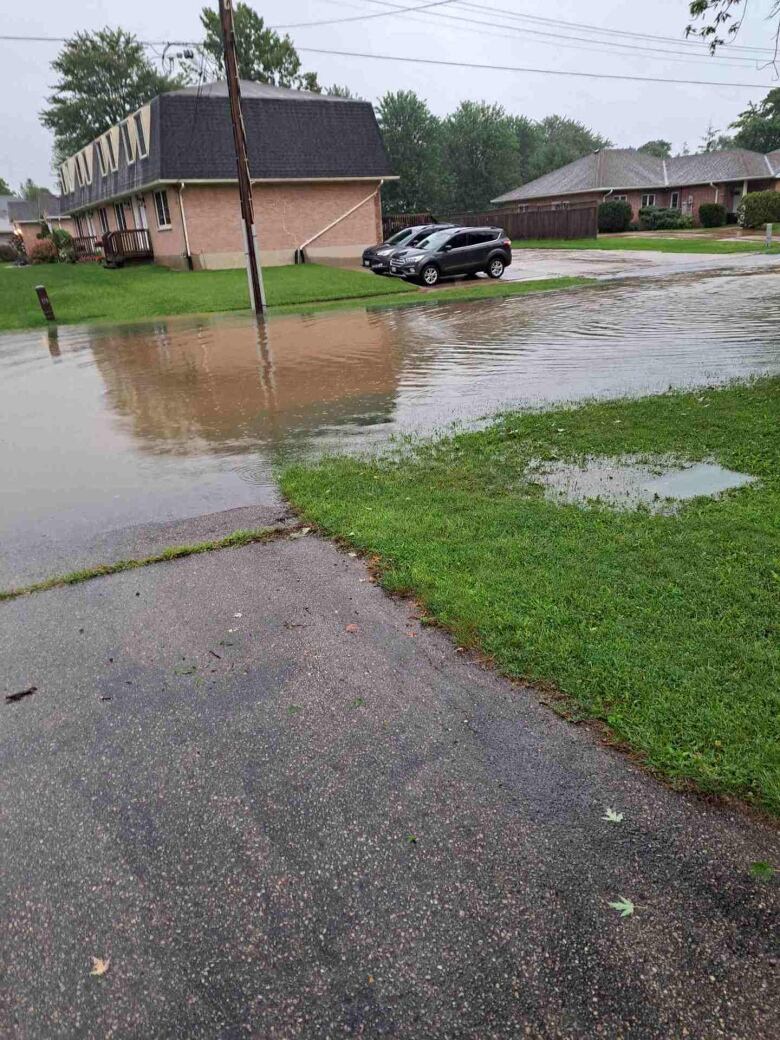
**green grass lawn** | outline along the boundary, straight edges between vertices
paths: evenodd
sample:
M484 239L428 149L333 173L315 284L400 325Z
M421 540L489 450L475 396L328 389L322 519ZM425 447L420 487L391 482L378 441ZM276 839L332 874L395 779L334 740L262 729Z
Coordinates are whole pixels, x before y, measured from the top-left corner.
M0 328L7 329L45 325L34 290L35 285L45 283L59 322L125 321L167 315L248 309L247 273L242 269L194 272L178 272L152 265L139 265L111 270L96 264L31 265L24 268L0 267ZM414 287L404 282L378 277L356 270L315 265L267 267L264 277L269 306L295 305L313 302L382 296L413 291Z
M667 253L721 254L758 253L780 253L780 243L774 244L769 251L761 241L721 240L703 237L679 238L665 238L659 237L634 238L610 236L600 236L594 239L526 239L513 242L513 249L575 249L657 251Z
M382 582L389 591L416 595L430 618L450 629L457 641L486 655L503 674L556 689L574 714L601 720L655 769L709 791L733 793L778 812L780 802L780 378L715 390L500 417L485 431L461 433L379 458L334 457L312 466L296 465L281 473L282 490L306 519L376 559ZM523 471L530 460L649 452L672 453L686 459L710 459L760 478L760 483L713 498L692 499L675 516L552 503Z
M46 286L59 324L138 320L162 316L248 309L247 277L244 270L177 272L148 264L110 270L94 264L56 264L16 268L0 265L0 330L45 326L34 288L38 283ZM268 303L274 312L307 312L347 306L380 306L469 300L575 287L589 283L587 278L556 278L528 282L460 281L425 292L405 281L344 268L310 264L267 268L263 273Z

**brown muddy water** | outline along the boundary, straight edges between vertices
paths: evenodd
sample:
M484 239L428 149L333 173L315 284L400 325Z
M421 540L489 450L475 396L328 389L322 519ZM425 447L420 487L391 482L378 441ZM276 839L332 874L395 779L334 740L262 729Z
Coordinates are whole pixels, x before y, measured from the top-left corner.
M756 373L780 372L780 275L761 273L635 284L612 284L575 293L407 308L276 317L259 326L245 315L156 320L142 324L33 331L0 335L0 485L3 489L0 539L6 547L33 540L81 537L132 524L175 519L276 499L272 468L284 461L333 449L367 449L402 431L432 432L455 422L471 422L499 408L660 391L672 386L715 383Z

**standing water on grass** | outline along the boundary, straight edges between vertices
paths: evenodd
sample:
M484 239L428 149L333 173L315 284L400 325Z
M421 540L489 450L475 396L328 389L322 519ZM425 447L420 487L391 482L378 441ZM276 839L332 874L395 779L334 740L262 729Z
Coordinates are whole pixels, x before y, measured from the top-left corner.
M125 525L179 518L276 499L271 467L281 461L326 450L369 447L400 431L431 431L515 404L535 406L594 397L643 393L780 371L780 281L776 273L679 279L640 285L612 284L571 293L377 310L343 310L318 315L273 317L260 326L245 315L162 319L135 325L62 328L0 335L0 475L3 491L0 537L5 548L17 552L26 542L85 537Z

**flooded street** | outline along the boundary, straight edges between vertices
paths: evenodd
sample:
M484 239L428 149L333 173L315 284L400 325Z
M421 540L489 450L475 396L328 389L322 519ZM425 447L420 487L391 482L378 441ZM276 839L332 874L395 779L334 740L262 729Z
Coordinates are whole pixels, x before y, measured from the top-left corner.
M471 421L499 408L648 392L780 370L780 277L775 272L680 278L639 284L614 282L574 293L371 311L348 310L320 315L274 317L260 327L243 315L164 319L142 324L13 333L0 337L1 397L0 478L4 492L0 531L6 556L33 544L78 539L127 525L181 518L276 499L272 467L290 459L333 449L367 448L400 431L431 431L455 421Z

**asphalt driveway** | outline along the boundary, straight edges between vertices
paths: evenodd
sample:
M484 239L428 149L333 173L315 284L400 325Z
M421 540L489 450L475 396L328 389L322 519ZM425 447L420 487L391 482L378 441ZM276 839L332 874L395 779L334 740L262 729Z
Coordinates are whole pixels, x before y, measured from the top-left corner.
M37 691L0 708L2 906L0 1035L18 1040L65 1038L321 1038L342 1036L424 1038L597 1037L759 1040L777 1035L778 885L752 876L751 864L780 856L777 830L738 811L670 791L581 728L562 721L530 691L509 685L460 653L446 636L420 626L409 603L392 601L373 585L361 561L316 538L284 535L274 542L177 561L1 604L3 692ZM635 913L623 918L609 905L623 896L635 903ZM608 807L623 815L619 823L603 819Z

